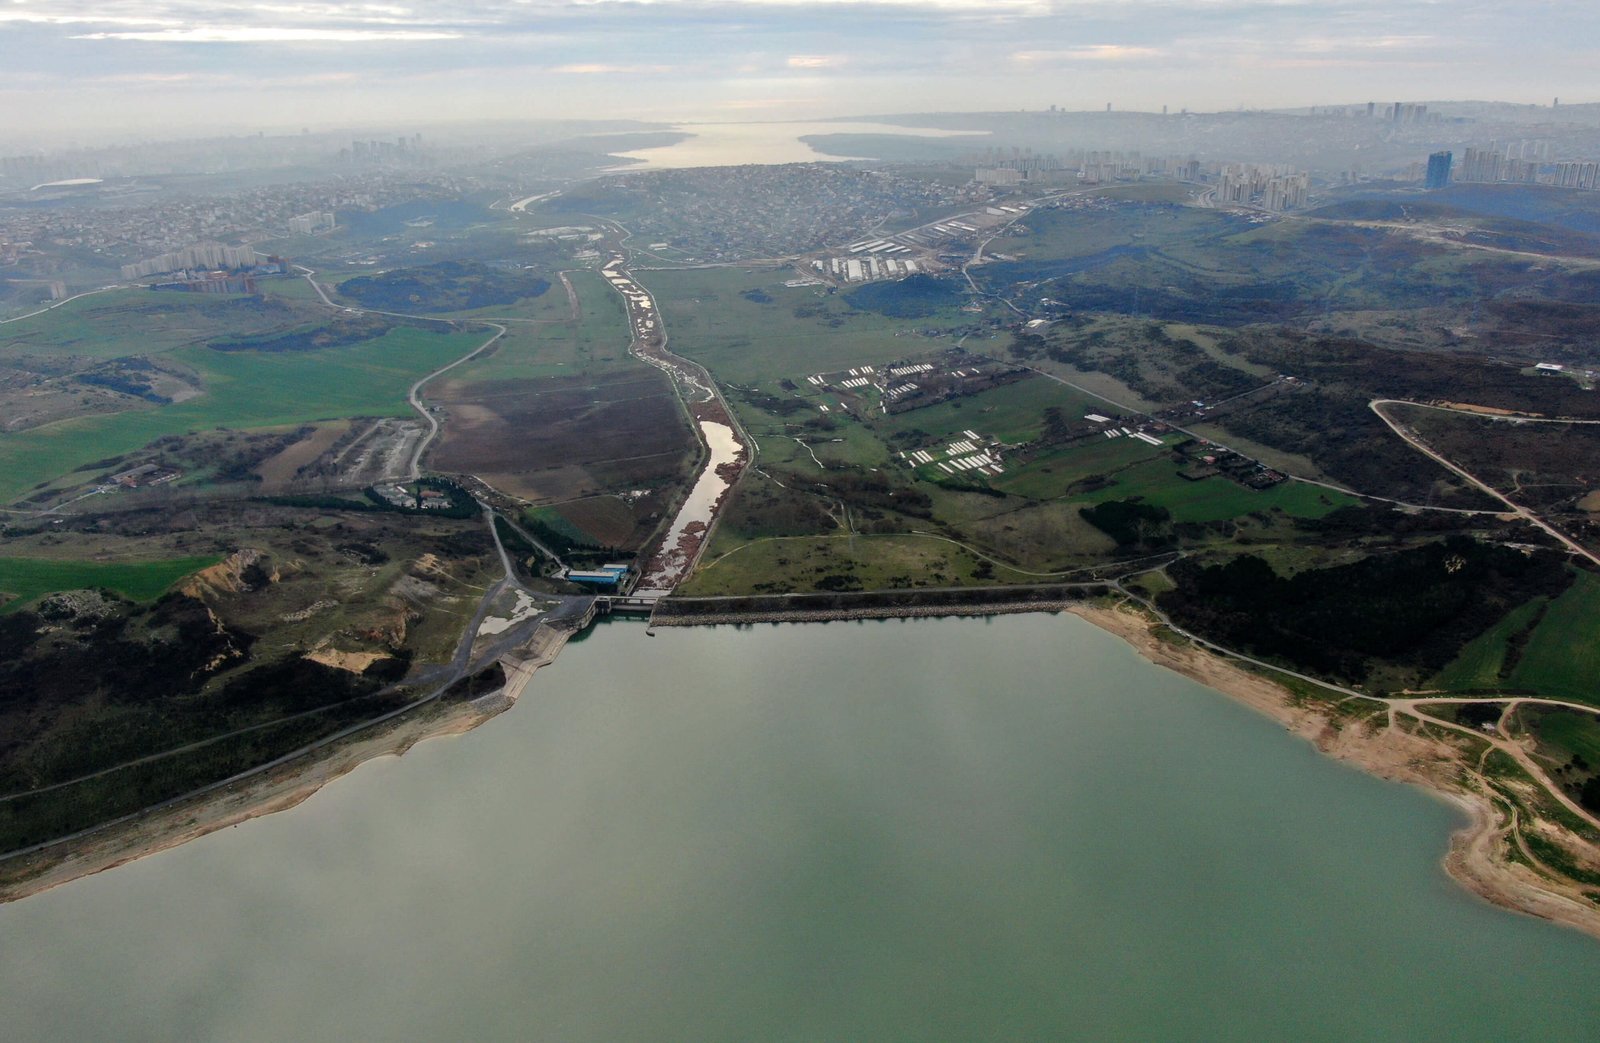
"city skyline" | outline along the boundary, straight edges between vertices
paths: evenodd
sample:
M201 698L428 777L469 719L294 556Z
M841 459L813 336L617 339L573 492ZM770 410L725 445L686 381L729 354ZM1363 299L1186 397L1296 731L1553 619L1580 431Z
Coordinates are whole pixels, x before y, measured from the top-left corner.
M13 0L0 8L0 37L9 60L0 72L0 99L11 135L42 141L109 133L185 133L206 128L331 127L364 121L595 117L677 120L789 119L870 113L1017 108L1218 110L1364 102L1369 98L1500 100L1543 104L1600 100L1590 88L1600 12L1567 0L1525 9L1499 4L1347 1L1321 4L1227 0L1190 4L1056 0L897 0L868 4L836 0L597 0L459 0L422 9L399 4L277 3L235 10L202 1ZM1537 50L1542 59L1533 71L1514 57Z

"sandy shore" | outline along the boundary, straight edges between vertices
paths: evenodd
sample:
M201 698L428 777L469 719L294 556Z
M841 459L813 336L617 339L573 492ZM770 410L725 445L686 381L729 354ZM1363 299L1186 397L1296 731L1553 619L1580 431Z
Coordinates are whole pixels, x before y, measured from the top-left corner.
M1368 720L1337 720L1325 710L1299 702L1289 690L1222 657L1192 646L1163 640L1153 633L1147 618L1131 610L1078 603L1067 606L1069 612L1124 639L1146 659L1221 692L1276 721L1324 753L1377 776L1415 785L1463 810L1469 823L1454 833L1443 863L1450 875L1468 889L1497 906L1561 923L1600 938L1600 911L1576 886L1565 888L1511 859L1508 811L1477 785L1461 750L1455 745L1386 724L1379 726Z

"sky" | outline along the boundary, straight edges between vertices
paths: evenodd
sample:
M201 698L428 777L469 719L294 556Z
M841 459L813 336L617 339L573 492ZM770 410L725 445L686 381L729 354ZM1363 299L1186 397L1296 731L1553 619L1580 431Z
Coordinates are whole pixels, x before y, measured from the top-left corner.
M1392 100L1600 101L1600 2L1577 0L885 0L444 0L353 3L279 0L0 0L0 136L72 139L108 134L185 134L201 129L333 129L363 124L420 125L461 118L783 119L929 111L1064 108L1219 110Z

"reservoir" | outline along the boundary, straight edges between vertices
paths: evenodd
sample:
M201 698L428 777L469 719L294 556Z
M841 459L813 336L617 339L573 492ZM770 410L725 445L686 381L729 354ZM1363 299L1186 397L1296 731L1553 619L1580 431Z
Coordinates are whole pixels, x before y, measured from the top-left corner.
M8 1039L797 1040L1138 1039L1475 1040L1587 1038L1600 1019L1600 942L1490 906L1453 884L1438 864L1461 815L1421 792L1346 769L1221 695L1145 662L1118 640L1071 616L1034 616L677 629L611 623L567 647L511 710L471 733L365 765L297 807L0 909L0 1003Z

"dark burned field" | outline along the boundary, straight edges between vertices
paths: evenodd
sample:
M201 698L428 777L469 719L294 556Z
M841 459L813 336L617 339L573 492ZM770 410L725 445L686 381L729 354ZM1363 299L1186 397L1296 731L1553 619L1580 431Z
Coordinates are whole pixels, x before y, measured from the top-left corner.
M537 503L559 502L604 493L653 488L685 478L692 464L697 444L665 377L643 367L589 376L450 384L435 394L450 416L429 466L442 471L474 474L498 488Z

